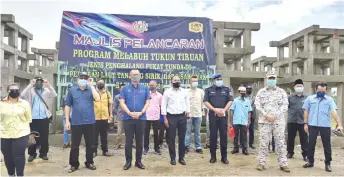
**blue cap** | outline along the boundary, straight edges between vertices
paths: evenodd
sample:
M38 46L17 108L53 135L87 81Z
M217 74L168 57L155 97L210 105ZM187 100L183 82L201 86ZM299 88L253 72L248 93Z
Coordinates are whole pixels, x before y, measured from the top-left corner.
M215 74L212 76L212 80L213 79L221 78L223 76L219 73Z
M247 85L246 88L247 89L252 89L252 86L251 85Z

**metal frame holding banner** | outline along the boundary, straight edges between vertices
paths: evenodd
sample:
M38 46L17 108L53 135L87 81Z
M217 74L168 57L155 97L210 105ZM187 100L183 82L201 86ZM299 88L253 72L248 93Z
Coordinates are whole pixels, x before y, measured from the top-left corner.
M189 17L143 16L131 15L83 13L64 11L62 20L59 47L57 79L58 93L58 105L60 105L61 99L66 92L67 82L75 83L79 72L85 71L93 78L103 78L106 84L106 88L113 94L118 93L119 84L130 82L129 77L130 70L137 69L141 72L141 83L146 84L151 80L157 80L159 89L170 87L170 78L174 75L179 75L182 81L182 87L189 88L189 80L192 75L197 75L199 79L199 87L204 88L210 85L209 76L215 73L216 68L214 40L212 20L207 18Z

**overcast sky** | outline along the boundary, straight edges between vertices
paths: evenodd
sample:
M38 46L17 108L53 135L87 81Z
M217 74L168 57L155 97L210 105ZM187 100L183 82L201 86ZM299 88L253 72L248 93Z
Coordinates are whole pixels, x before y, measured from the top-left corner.
M204 1L200 0L98 0L39 0L35 1L31 0L0 0L0 9L2 13L15 15L15 19L18 24L33 34L33 40L30 47L45 48L55 48L55 42L59 40L60 26L63 11L121 14L148 15L177 16L186 16L207 17L217 21L254 22L262 23L260 31L252 33L252 45L256 46L255 54L253 54L252 59L256 58L263 55L268 56L276 56L277 50L269 47L269 41L274 40L280 40L296 32L314 24L317 24L325 28L344 28L344 1L326 0L208 0Z

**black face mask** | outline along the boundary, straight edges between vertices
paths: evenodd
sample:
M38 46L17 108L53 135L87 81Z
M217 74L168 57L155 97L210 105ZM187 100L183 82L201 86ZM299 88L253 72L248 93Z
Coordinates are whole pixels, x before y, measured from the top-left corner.
M247 90L247 94L250 95L252 92L252 90Z
M17 98L20 96L20 92L18 91L10 91L9 93L9 97L16 99Z
M101 83L99 84L97 84L98 89L103 89L105 86L105 84Z
M43 83L36 83L35 86L36 89L42 89L43 85Z
M244 97L247 95L245 93L241 93L241 96Z
M181 83L179 82L174 82L176 83L172 83L174 89L175 88L179 88Z

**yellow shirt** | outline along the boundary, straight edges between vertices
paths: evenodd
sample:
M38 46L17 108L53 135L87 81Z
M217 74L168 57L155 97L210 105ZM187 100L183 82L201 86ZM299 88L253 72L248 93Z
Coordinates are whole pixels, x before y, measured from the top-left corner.
M8 139L13 138L19 138L30 134L30 127L29 125L32 121L31 111L30 104L25 100L23 100L19 98L18 102L10 102L5 98L4 100L0 102L0 137Z
M108 91L105 90L100 93L99 91L99 93L101 98L100 101L96 102L94 102L94 106L95 116L96 120L108 120L110 116L109 113L109 104L111 104L113 103L111 95Z

